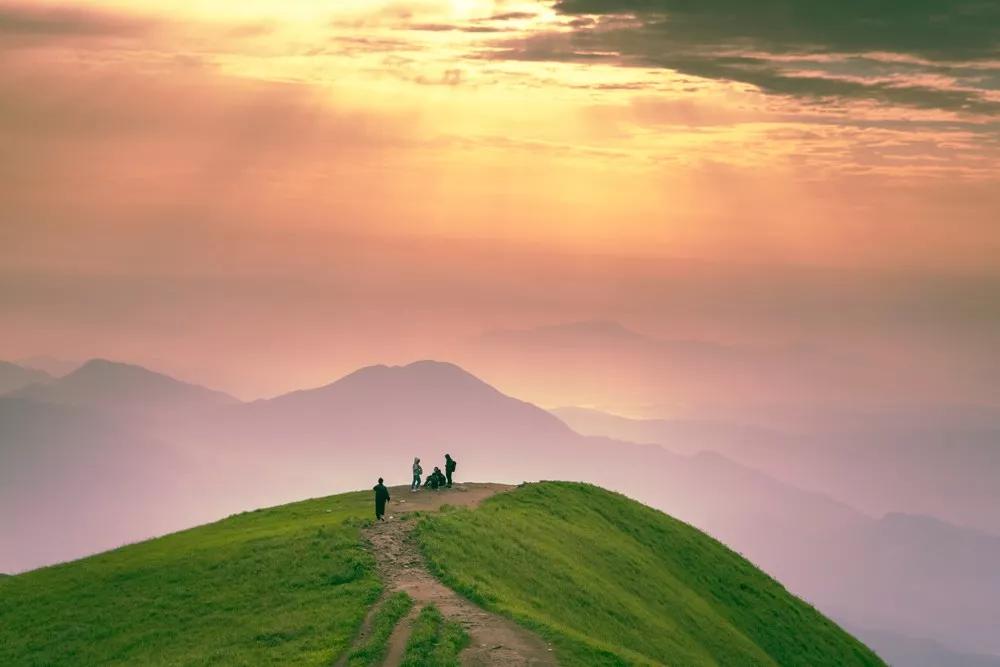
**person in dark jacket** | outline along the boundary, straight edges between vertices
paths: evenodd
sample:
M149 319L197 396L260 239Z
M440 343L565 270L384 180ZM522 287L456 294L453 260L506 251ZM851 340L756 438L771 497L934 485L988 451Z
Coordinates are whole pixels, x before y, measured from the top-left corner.
M452 476L456 469L457 465L455 460L449 454L445 454L446 463L445 467L446 479L446 484L448 488L452 488Z
M425 486L430 487L433 491L445 486L446 480L439 467L435 467L432 473L425 482Z
M379 478L377 485L373 487L375 498L375 507L376 519L379 520L384 521L384 516L386 503L390 500L390 495L388 490L383 483L383 478Z

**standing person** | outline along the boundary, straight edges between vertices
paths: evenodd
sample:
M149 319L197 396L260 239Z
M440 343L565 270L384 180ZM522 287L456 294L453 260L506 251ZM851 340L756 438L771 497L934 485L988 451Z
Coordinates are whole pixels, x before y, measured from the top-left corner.
M445 467L446 477L446 484L448 488L452 488L452 475L455 471L457 467L457 463L449 454L445 454L446 463Z
M411 492L419 490L421 483L422 468L420 465L420 458L415 456L412 468L413 478L411 484Z
M377 486L372 487L375 495L375 511L377 520L384 521L384 516L386 503L390 500L390 495L388 490L383 483L383 478L379 477Z

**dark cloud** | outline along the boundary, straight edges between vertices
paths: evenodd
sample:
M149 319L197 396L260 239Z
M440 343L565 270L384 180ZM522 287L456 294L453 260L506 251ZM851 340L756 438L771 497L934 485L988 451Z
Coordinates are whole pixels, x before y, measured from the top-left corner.
M953 110L981 114L1000 114L1000 103L989 100L976 90L951 89L883 81L861 81L828 74L817 76L786 74L784 68L764 59L751 57L665 56L661 59L651 58L650 62L698 76L734 80L751 84L768 93L823 98L867 99L884 103L920 108Z
M493 21L524 20L535 18L536 14L529 12L514 11L512 12L507 12L493 15L484 20Z
M413 24L406 26L408 30L442 32L449 32L454 31L476 33L487 33L502 32L502 29L494 27L479 25L472 25L441 23L424 23L422 24Z
M751 84L768 93L801 97L869 100L893 105L991 115L1000 113L1000 105L986 94L997 87L996 60L1000 59L1000 3L977 0L889 0L875 3L863 0L834 3L803 0L766 0L754 4L735 0L560 0L555 8L572 17L573 32L544 33L504 45L490 57L536 60L592 60L595 56L625 65L662 67L697 76ZM945 77L950 83L927 82L927 76Z
M753 46L775 53L884 51L909 54L935 60L994 59L1000 48L1000 3L986 0L841 0L837 2L809 0L762 0L750 3L738 0L560 0L555 5L560 12L577 15L604 15L633 14L642 19L644 29L657 31L675 41L720 46Z
M10 3L0 2L0 37L69 37L138 36L154 26L153 22L147 19L67 6L63 7L45 7L24 3Z

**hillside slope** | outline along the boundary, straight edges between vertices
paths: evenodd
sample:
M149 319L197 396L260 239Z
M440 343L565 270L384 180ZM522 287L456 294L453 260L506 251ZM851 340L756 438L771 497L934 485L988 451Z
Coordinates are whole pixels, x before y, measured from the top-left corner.
M881 665L879 658L859 642L730 549L701 532L662 513L621 496L590 485L570 483L540 483L489 499L477 511L460 510L428 517L417 533L432 568L450 585L488 607L505 613L542 634L556 646L561 664L780 665Z
M865 647L744 560L706 535L657 511L597 487L571 483L541 483L492 497L479 509L426 514L417 531L434 569L475 601L504 612L546 636L557 649L561 664L780 665L881 665ZM0 664L329 664L345 652L383 587L359 529L371 511L370 493L359 492L259 510L59 566L0 579ZM433 496L442 502L459 502L463 494L457 489Z
M0 579L0 665L126 664L131 665L227 664L329 665L348 646L367 610L381 593L372 558L362 547L359 518L370 513L370 493L351 493L232 516L221 521L61 565Z

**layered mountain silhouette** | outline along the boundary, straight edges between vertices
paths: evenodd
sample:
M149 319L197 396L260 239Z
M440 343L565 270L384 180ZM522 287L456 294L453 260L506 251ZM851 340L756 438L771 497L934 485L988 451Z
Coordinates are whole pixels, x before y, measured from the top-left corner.
M894 376L853 360L807 345L751 346L680 337L660 338L636 332L616 322L597 320L521 329L495 329L467 341L465 355L496 381L525 388L531 395L544 396L558 395L579 405L607 405L609 401L633 407L659 402L661 408L682 403L688 417L710 418L721 410L762 416L761 409L775 405L798 404L820 401L839 402L848 394L854 402L887 391Z
M0 570L18 571L109 548L189 525L184 506L202 504L190 482L197 474L197 460L182 454L153 434L93 408L0 397Z
M68 374L80 366L80 362L46 355L36 355L17 359L14 362L21 366L42 371L54 377L61 377Z
M454 437L459 434L476 440L502 438L505 445L517 448L517 440L522 437L560 440L573 435L563 422L533 405L507 396L454 364L431 361L421 361L397 368L381 365L363 368L335 382L320 388L295 392L244 406L240 416L258 426L264 424L281 427L283 433L304 430L308 435L318 428L344 428L352 431L362 427L379 429L379 435L409 445L411 450L427 441L443 444L468 445L470 440Z
M838 545L841 554L817 561L839 574L837 585L831 585L822 598L826 607L862 626L908 634L912 637L929 637L971 653L1000 655L1000 640L996 633L996 619L1000 617L1000 537L982 533L924 516L892 513L843 535Z
M147 412L201 409L237 403L236 399L226 394L177 380L139 366L94 358L64 377L47 382L24 387L14 392L11 396L49 403L86 406L117 411L138 411Z
M458 478L513 482L542 479L589 480L664 510L718 537L821 609L862 626L937 640L971 652L999 652L982 620L1000 616L1000 590L994 589L993 543L974 532L933 521L915 527L895 516L880 520L821 494L801 489L717 453L675 453L659 445L578 434L553 414L504 394L455 365L425 360L404 366L371 366L325 386L248 403L133 366L93 360L63 380L22 390L0 401L0 466L4 509L0 516L0 535L10 535L33 524L44 526L46 550L34 551L21 541L0 550L0 570L17 571L260 506L370 486L379 475L394 483L408 482L411 459L420 455L427 472L449 452L459 461ZM45 498L65 498L60 486L73 485L74 506L53 508ZM82 526L98 538L84 540L70 525ZM956 608L968 601L980 620ZM52 483L33 485L24 481L48 478ZM963 592L952 605L949 590ZM930 548L939 541L961 546ZM136 413L155 418L131 419Z
M890 665L906 667L1000 667L1000 656L994 656L956 651L938 642L924 639L916 639L890 632L855 628L848 624L844 627L870 647L874 648L879 655Z
M590 409L560 408L552 411L573 429L584 434L659 444L674 452L691 454L701 451L713 451L760 470L776 478L845 500L870 514L879 515L899 509L930 515L1000 536L1000 454L1000 423L991 411L973 406L954 406L945 413L913 405L887 414L863 414L839 412L814 417L812 430L789 431L721 420L668 419L631 419Z
M51 376L42 371L3 361L0 361L0 395L20 389L33 384L40 384L45 383L51 380Z

